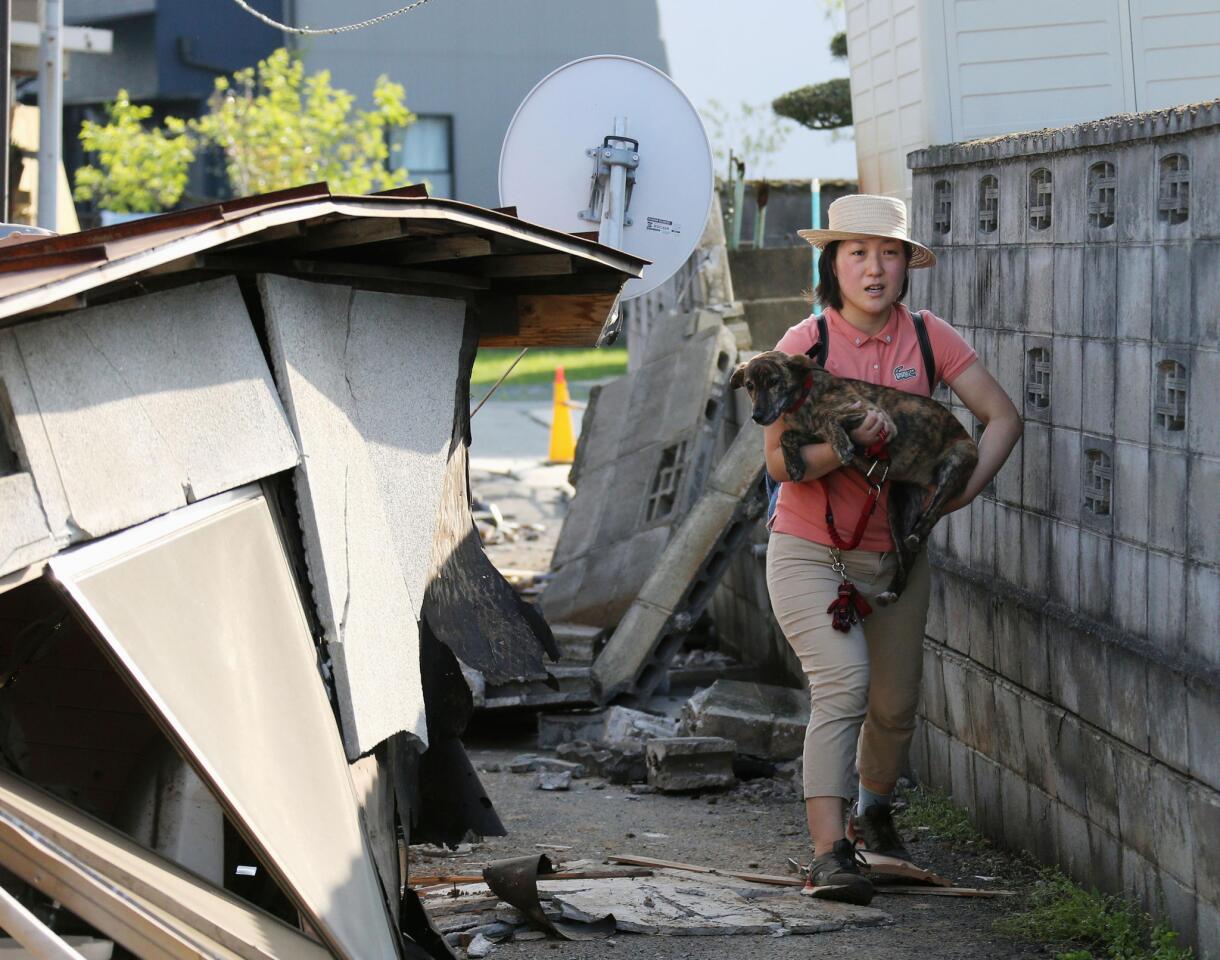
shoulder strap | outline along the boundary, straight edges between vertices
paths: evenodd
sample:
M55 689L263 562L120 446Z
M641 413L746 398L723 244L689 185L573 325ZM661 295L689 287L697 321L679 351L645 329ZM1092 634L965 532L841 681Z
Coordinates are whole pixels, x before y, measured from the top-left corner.
M818 329L818 339L806 353L820 367L825 367L827 359L829 342L828 337L828 324L824 314L819 314L815 317Z
M929 396L933 393L939 384L934 356L924 316L923 311L911 312L911 314L919 344L929 388Z

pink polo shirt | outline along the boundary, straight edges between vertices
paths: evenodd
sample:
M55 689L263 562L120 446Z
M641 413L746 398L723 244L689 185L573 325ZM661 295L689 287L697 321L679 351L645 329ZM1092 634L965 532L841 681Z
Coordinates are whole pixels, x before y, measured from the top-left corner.
M826 369L837 376L866 381L925 396L930 392L913 320L905 304L896 304L888 323L876 335L867 336L848 323L835 308L825 309L829 339ZM826 498L821 481L782 484L772 529L829 546L833 545L825 520ZM924 310L925 322L936 364L936 380L950 384L978 358L973 348L945 321ZM847 540L854 529L870 487L857 469L838 469L825 476L836 525L841 538ZM894 549L888 519L888 485L866 528L858 549L883 552ZM812 315L786 331L774 349L793 355L806 353L815 343L819 330Z

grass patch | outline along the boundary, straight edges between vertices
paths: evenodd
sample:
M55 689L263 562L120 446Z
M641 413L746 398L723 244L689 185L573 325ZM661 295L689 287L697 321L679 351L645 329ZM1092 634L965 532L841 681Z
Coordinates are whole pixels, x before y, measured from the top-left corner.
M625 347L592 348L531 348L505 381L505 385L549 383L553 382L556 367L563 366L568 381L597 380L624 375L627 367L627 352ZM521 351L513 348L479 349L476 356L472 376L472 385L489 386L496 382Z
M924 786L920 786L904 792L903 797L908 805L894 816L899 833L912 834L920 838L933 838L961 845L977 845L986 841L969 821L966 811L954 804L949 794Z
M1056 869L1045 869L1028 893L1023 909L996 922L998 932L1043 944L1052 950L1057 960L1191 960L1194 951L1177 945L1178 934L1162 923L1156 923L1128 900L1082 888Z

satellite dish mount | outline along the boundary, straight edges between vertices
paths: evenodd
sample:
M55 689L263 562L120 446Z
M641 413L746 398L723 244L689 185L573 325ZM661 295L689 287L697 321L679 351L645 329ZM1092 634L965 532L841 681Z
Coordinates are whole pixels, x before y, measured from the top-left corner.
M633 224L628 212L636 178L635 171L640 161L639 141L626 136L627 117L615 117L614 122L614 133L603 138L602 144L588 149L585 153L594 159L588 207L577 214L583 220L599 224L599 242L616 249L623 248L623 228Z

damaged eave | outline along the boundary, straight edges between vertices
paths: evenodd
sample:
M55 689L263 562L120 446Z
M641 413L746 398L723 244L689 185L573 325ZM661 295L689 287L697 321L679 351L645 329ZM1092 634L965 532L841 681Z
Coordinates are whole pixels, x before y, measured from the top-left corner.
M128 233L109 228L24 244L0 254L0 327L149 289L224 273L276 273L378 290L460 297L472 306L484 345L588 345L594 343L626 280L640 276L648 262L591 241L522 221L508 212L491 211L458 202L406 196L333 198L317 187L309 187L136 222Z

